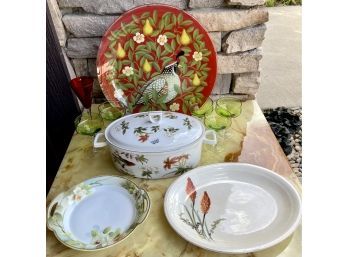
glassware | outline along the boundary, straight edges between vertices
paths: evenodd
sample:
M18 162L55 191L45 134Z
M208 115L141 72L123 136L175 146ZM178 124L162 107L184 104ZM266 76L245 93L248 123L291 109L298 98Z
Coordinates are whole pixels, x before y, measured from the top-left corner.
M191 110L191 114L199 118L203 118L206 114L210 114L213 110L214 106L214 104L213 100L209 97L204 104L200 107L196 106Z
M105 125L107 125L111 122L123 116L125 112L121 106L114 106L109 102L104 102L98 106L99 113L100 115L104 120Z
M103 121L99 113L92 113L88 114L84 112L75 119L75 124L76 132L82 135L84 135L93 136L103 128Z
M242 102L241 100L234 97L224 97L219 99L218 99L216 103L216 112L220 115L226 117L234 118L238 117L241 113L242 109Z
M86 108L92 120L92 116L91 109L92 101L93 85L94 79L93 77L85 76L80 76L82 77L77 77L71 80L70 83L73 90L76 95L81 102L84 108Z
M229 117L219 115L219 114L215 108L210 114L206 114L204 118L204 123L207 128L212 129L216 131L220 131L227 128L231 125L231 118Z
M224 97L214 101L210 99L211 103L208 104L211 106L211 111L205 112L204 117L204 124L206 128L215 130L217 133L218 144L214 146L207 146L208 150L213 152L217 152L221 150L221 145L226 138L231 134L227 129L231 127L232 123L232 119L238 117L241 113L242 105L242 101L234 97Z

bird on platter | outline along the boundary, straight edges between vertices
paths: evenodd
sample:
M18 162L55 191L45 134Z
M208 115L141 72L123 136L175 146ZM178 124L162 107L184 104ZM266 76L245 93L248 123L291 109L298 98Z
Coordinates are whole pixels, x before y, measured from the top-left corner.
M165 96L165 97L162 103L167 103L174 99L177 95L177 91L175 90L175 86L180 88L181 84L181 81L177 73L178 67L179 67L178 62L178 58L185 54L181 50L176 56L176 60L164 67L163 71L158 75L149 80L142 88L136 100L136 104L145 104L145 97L150 101L153 97L154 90L157 94L158 98Z

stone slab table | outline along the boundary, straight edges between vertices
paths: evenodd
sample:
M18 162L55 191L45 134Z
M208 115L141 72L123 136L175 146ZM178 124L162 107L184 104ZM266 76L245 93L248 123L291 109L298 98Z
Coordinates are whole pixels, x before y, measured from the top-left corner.
M268 249L253 253L234 255L222 254L208 251L195 246L182 239L170 226L165 217L163 207L164 196L167 188L175 179L150 180L133 178L121 173L114 168L111 158L107 148L100 150L94 154L91 150L91 137L74 134L51 188L47 198L47 206L56 195L89 178L102 175L122 175L132 180L140 186L148 191L152 202L152 206L147 220L136 228L130 236L115 246L96 252L85 252L73 250L60 243L55 237L52 231L46 230L46 256L51 257L79 257L83 256L90 257L161 257L165 256L172 257L192 257L196 256L205 257L213 256L258 257L301 257L301 226L288 238L275 246ZM203 147L201 165L227 161L255 164L273 170L291 181L301 193L301 184L292 170L283 152L256 101L245 101L243 105L242 114L237 118L233 120L230 128L218 133L218 145L214 147L206 145Z

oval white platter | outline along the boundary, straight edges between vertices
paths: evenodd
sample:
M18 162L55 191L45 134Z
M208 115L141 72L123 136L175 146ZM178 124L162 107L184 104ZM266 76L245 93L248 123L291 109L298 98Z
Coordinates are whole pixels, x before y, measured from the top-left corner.
M58 195L50 204L48 208L47 221L48 228L54 232L58 240L67 246L76 250L87 251L93 251L109 247L119 242L130 234L138 225L144 221L148 214L150 207L150 198L146 192L131 181L122 177L112 176L100 176L89 179Z
M168 189L165 196L164 205L165 214L169 223L180 236L193 244L208 250L225 253L247 253L257 251L271 247L285 239L294 232L301 220L301 200L299 194L291 183L276 173L264 168L248 164L236 163L222 163L198 167L179 177Z

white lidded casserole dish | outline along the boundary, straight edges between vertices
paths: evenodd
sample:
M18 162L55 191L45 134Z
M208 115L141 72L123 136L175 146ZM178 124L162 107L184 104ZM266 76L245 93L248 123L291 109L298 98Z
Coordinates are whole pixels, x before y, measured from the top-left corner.
M140 178L155 179L166 178L182 174L198 165L201 157L202 144L216 144L217 141L215 132L211 130L206 131L204 125L196 118L180 113L165 111L154 111L152 112L145 112L128 115L117 120L112 123L106 128L105 133L98 133L95 138L94 143L94 147L99 148L108 145L111 152L113 162L116 168L126 173ZM105 141L101 141L102 136L105 136Z

